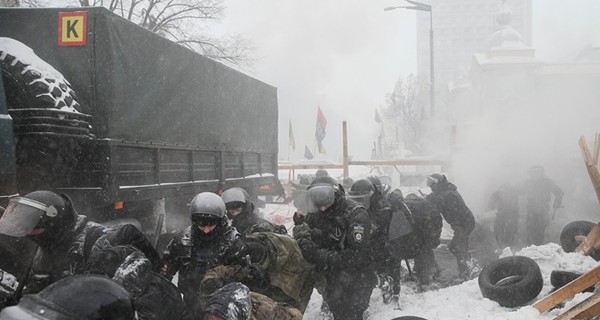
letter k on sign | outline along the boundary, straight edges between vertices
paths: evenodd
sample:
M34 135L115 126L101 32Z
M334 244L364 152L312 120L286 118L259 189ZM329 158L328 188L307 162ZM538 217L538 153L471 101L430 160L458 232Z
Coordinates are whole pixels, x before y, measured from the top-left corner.
M75 11L73 12L59 12L58 37L58 46L82 46L86 45L87 37L87 11Z

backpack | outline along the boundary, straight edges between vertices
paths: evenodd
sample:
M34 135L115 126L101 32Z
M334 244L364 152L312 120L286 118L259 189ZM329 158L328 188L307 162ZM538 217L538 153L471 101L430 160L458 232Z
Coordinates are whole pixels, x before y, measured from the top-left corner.
M439 245L442 226L442 218L426 200L414 194L409 194L405 200L400 190L396 189L389 194L388 198L392 207L393 212L388 235L388 240L390 253L397 259L413 259L422 253L424 249L433 249Z

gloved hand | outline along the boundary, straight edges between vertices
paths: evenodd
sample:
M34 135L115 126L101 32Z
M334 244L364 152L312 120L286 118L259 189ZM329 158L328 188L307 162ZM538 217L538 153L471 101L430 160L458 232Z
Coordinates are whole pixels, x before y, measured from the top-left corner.
M322 230L314 228L310 230L310 237L313 242L319 242L321 241L323 237L323 233Z
M313 255L318 248L316 244L311 240L305 238L297 239L297 243L304 257L308 260L309 256Z
M270 283L270 278L268 274L257 265L253 264L248 267L248 278L251 284L256 286L260 288L266 288Z
M296 211L293 216L293 220L295 225L299 225L303 223L305 220L305 215L297 211Z

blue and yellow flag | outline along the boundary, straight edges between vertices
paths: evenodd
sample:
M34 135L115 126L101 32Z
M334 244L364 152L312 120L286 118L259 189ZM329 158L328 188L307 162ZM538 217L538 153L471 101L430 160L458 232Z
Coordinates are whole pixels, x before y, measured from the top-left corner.
M295 140L293 132L291 120L289 122L289 146L293 149L291 150L295 150L296 144L295 145Z

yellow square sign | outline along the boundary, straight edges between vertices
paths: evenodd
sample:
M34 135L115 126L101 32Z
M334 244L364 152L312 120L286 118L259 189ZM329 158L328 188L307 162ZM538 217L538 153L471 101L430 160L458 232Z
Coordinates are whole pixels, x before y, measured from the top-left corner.
M83 11L77 11L73 12L59 12L58 39L58 46L82 46L86 45L87 37L87 12Z

